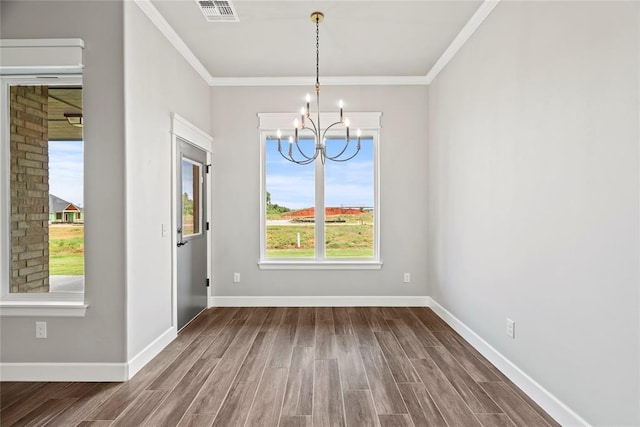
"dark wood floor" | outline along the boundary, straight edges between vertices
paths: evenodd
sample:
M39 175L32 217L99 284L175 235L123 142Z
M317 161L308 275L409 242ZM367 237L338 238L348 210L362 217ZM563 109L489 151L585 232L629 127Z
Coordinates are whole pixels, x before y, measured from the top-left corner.
M204 312L182 331L174 341L131 380L125 383L1 383L0 422L1 426L260 426L480 426L546 426L558 424L524 394L428 308L305 308L213 308Z

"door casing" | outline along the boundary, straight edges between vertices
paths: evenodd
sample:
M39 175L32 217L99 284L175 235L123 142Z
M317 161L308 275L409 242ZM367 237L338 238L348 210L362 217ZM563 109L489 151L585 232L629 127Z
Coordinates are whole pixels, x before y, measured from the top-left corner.
M178 138L188 142L206 152L207 165L211 164L212 143L213 139L211 136L176 113L172 113L172 137L171 174L172 178L171 187L171 198L172 202L171 215L171 243L172 253L171 257L172 269L172 326L177 329L178 322L177 313L177 286L178 282L177 273L177 235L176 231L178 226L177 219L178 214L175 201L177 198L178 187L177 176ZM210 285L207 291L207 296L208 300L207 307L211 306L213 280L211 266L212 242L211 235L211 230L213 226L211 219L211 190L212 186L211 173L205 174L206 186L208 192L205 203L207 204L206 215L205 221L209 222L210 228L208 232L205 231L207 240L207 276L210 280Z

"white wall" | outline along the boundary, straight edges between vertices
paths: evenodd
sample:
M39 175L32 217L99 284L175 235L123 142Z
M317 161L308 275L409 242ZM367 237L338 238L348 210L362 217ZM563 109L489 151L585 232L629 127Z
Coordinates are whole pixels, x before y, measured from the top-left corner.
M79 2L35 1L11 1L0 2L0 38L80 38L84 40L84 83L83 100L85 151L85 271L86 300L90 305L85 318L1 318L1 359L3 363L36 362L83 362L120 363L125 360L125 258L124 254L125 230L124 166L123 31L122 21L123 7L120 2L106 1ZM48 321L48 340L34 339L34 320Z
M171 327L171 273L171 210L174 202L171 195L172 162L171 127L171 112L177 113L205 131L209 131L210 109L210 88L132 1L125 4L125 70L127 209L127 351L129 360ZM167 236L162 237L162 223L169 229Z
M422 186L426 179L426 139L427 87L322 87L323 111L329 111L338 99L343 98L351 111L382 111L380 156L381 196L381 258L384 264L380 271L265 271L258 268L260 238L260 149L257 112L297 112L306 93L313 87L217 88L212 89L212 128L214 139L213 166L213 296L426 296L426 220L427 198ZM412 272L412 284L402 284L403 272ZM239 284L232 283L233 272L240 272L242 280Z
M429 121L430 295L535 380L590 423L597 425L640 425L639 232L638 7L638 2L502 2L430 87ZM505 317L516 320L516 337L514 341L505 335Z

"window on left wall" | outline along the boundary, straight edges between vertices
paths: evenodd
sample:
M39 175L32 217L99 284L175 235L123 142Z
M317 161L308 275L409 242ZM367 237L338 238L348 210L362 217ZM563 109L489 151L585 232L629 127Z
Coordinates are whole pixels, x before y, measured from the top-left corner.
M1 177L4 184L3 207L3 260L3 292L3 296L35 296L44 294L60 297L55 299L75 300L84 294L84 140L83 91L81 78L64 77L42 84L43 79L25 78L3 78L3 100L7 110L3 111L3 138Z

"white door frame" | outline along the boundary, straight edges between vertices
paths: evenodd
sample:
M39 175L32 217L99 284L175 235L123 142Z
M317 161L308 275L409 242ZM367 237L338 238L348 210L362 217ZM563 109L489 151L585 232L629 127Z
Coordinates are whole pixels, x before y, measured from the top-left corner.
M172 202L171 213L171 245L172 249L171 253L172 289L172 326L177 329L177 232L177 215L176 206L178 182L176 178L178 149L177 139L179 138L201 149L206 152L206 164L211 165L212 147L213 138L208 134L176 113L171 113L172 124L171 187L171 198ZM207 206L207 214L206 221L211 224L211 182L211 173L205 174L207 194L206 200ZM211 278L211 255L212 251L211 240L211 229L206 234L207 244L207 277ZM207 297L208 303L211 299L211 290L212 284L207 291Z

